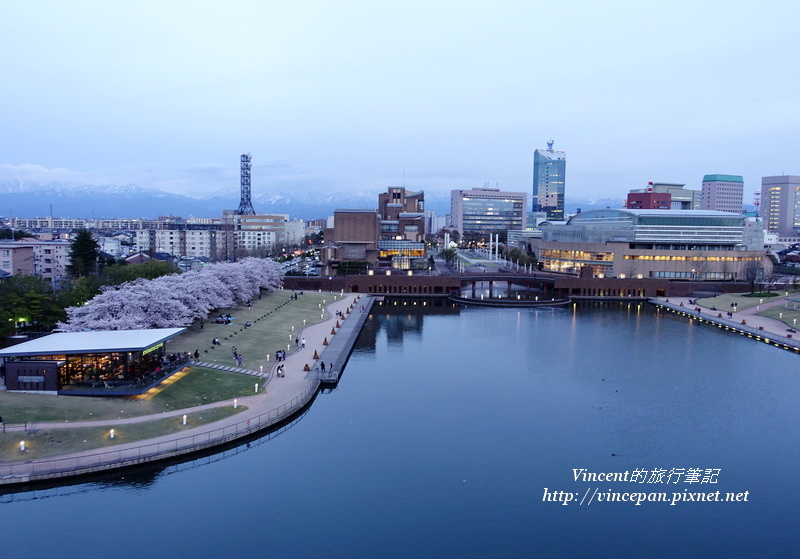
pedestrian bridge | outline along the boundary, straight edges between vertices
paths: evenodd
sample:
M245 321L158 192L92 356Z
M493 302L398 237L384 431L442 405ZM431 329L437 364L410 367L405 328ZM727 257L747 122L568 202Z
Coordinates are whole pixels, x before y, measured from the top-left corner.
M450 295L451 300L467 304L491 306L534 306L563 305L570 302L569 298L554 291L554 278L542 275L505 273L501 274L486 274L461 276L460 281L461 287Z

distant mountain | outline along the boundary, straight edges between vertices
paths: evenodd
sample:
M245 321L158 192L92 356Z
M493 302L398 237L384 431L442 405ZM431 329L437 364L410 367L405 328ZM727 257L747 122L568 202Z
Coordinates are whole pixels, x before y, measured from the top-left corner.
M153 218L170 215L176 216L217 217L226 209L237 209L239 204L239 192L222 192L202 198L168 193L160 190L143 188L136 185L91 185L76 183L57 183L39 184L27 181L0 180L0 215L31 218L46 216L80 218ZM323 218L333 215L334 209L377 209L380 190L358 191L322 192L299 189L290 193L273 191L265 193L254 193L252 203L257 213L279 213L306 220ZM620 208L624 202L620 199L567 199L565 207L567 214L599 208ZM450 193L427 191L425 195L426 209L442 216L450 213Z
M565 199L565 213L569 215L574 213L596 209L604 209L609 208L613 209L618 208L623 208L625 202L623 199L609 198L603 198L599 199Z

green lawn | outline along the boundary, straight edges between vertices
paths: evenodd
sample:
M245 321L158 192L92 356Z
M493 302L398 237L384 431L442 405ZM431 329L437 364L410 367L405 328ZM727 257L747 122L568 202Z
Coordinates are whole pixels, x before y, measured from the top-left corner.
M749 294L722 294L716 297L710 297L698 299L697 303L706 308L714 306L722 313L733 310L730 303L736 303L736 310L741 311L756 307L762 304L773 302L775 299L771 297L754 297ZM757 315L781 320L789 326L795 327L800 325L800 303L785 302L784 304L767 309L760 310ZM784 296L784 291L777 295ZM791 296L793 292L789 292Z
M156 395L152 400L141 400L130 398L59 396L0 392L0 415L6 423L40 422L120 419L169 411L253 394L256 378L246 375L197 367L192 367L188 374Z
M203 329L197 321L183 334L169 343L167 352L200 351L200 360L234 366L231 347L235 345L244 359L243 367L257 370L262 366L266 372L273 363L276 349L295 351L294 337L302 337L302 327L321 321L321 308L341 294L306 292L291 301L292 291L278 291L253 300L252 311L245 307L217 311L235 316L234 325L227 326L205 321ZM60 396L0 392L0 414L6 423L116 419L158 413L253 394L258 377L197 367L193 367L190 373L158 394L151 400L141 400L128 398ZM217 336L223 344L216 346L211 341ZM250 328L243 327L248 320L253 324Z
M216 311L211 320L206 320L203 329L197 321L183 334L169 343L167 352L199 352L201 361L236 366L231 349L234 345L243 358L243 367L257 371L263 366L266 372L274 362L275 351L282 349L290 353L295 351L294 338L302 336L301 330L307 325L311 325L322 321L320 308L341 297L340 292L306 292L295 300L291 300L292 291L278 291L271 294L264 294L261 299L254 299L252 311L245 307ZM235 318L232 325L214 324L213 317L220 313L228 313ZM220 339L222 345L213 345L212 341L215 337ZM253 324L248 328L244 328L247 321Z
M230 405L206 410L193 414L187 414L187 425L183 425L181 416L167 418L126 425L85 428L61 429L44 429L29 433L21 432L0 433L0 460L5 461L31 460L66 454L78 451L98 449L153 438L207 424L246 410L247 406L240 406L235 409ZM20 443L24 439L26 451L20 453ZM110 431L113 426L115 433L115 439L110 439Z

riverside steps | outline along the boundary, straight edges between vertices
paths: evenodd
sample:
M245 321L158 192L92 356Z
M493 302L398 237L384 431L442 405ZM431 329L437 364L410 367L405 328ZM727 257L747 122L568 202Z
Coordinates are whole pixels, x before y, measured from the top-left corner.
M84 475L169 459L203 451L254 435L289 419L309 405L317 394L321 384L317 363L323 359L335 365L334 372L338 379L372 305L372 297L358 294L343 294L324 308L322 321L299 329L297 336L305 341L305 347L299 347L282 361L284 376L276 376L277 363L270 361L271 368L262 372L236 367L233 372L254 375L260 382L259 393L239 398L234 402L224 401L151 415L113 420L55 423L41 422L36 424L37 429L67 429L81 427L117 427L121 430L128 424L198 413L206 409L229 406L242 406L245 410L215 422L154 438L97 449L70 453L49 458L0 462L0 485L25 484ZM337 311L344 315L337 328Z

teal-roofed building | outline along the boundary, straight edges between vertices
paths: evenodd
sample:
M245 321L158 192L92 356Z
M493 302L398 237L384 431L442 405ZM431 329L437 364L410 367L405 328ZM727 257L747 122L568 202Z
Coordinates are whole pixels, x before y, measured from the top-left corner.
M710 174L703 177L701 196L701 209L727 212L741 214L743 211L743 188L744 184L743 177L738 175L716 174Z

